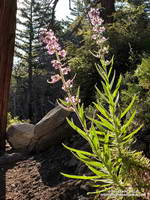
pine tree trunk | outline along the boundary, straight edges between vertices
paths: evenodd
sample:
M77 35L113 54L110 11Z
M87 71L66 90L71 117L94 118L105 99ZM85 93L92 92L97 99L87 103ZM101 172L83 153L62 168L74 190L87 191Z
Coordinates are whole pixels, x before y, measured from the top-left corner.
M5 137L7 121L7 112L9 93L11 75L13 60L14 49L15 39L16 18L17 1L18 0L0 0L0 152L5 151Z
M115 10L115 0L102 0L100 1L102 6L104 9L103 15L105 15L103 17L106 23L112 23L113 21L113 16L112 15Z

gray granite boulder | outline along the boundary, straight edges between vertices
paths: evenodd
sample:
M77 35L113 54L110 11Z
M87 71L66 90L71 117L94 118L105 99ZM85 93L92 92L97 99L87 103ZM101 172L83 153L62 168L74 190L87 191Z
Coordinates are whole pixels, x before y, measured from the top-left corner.
M53 137L55 133L55 129L57 128L64 123L65 120L66 122L66 116L67 118L70 114L71 113L63 109L59 106L56 107L46 114L35 126L34 133L34 137L37 139L43 138L42 137L47 135L47 134L52 136Z
M15 149L21 150L28 151L28 147L31 143L31 142L34 137L34 126L33 124L23 123L21 124L14 124L9 127L6 134L7 139L11 146Z
M60 140L68 135L70 135L69 133L73 131L71 127L67 123L66 119L70 114L70 112L63 109L59 106L57 106L45 115L38 123L34 125L26 123L20 124L15 124L10 126L7 131L7 139L8 141L14 149L18 150L22 150L30 152L33 151L42 151L46 149L51 145L53 145L60 141Z
M71 113L63 109L59 106L57 106L57 107L48 112L46 116L39 121L35 126L34 133L34 138L37 142L36 141L35 147L36 151L41 151L49 147L49 146L58 142L63 138L69 133L71 129L68 124L66 120L66 116L67 118L70 114Z

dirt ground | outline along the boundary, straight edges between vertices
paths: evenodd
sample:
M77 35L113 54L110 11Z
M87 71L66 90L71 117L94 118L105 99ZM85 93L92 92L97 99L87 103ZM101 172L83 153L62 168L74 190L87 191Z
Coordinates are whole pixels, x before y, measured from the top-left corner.
M61 200L90 200L94 198L87 195L88 187L85 183L78 180L71 180L62 176L59 172L63 172L73 174L83 170L79 163L70 152L63 147L62 144L58 144L51 147L46 151L41 153L23 156L18 162L10 162L3 164L1 164L0 169L0 200ZM9 148L8 153L14 153ZM80 145L82 146L82 141Z
M62 172L72 174L83 174L86 172L86 168L78 161L74 157L71 153L62 146L62 144L55 144L46 151L45 152L27 155L28 154L22 155L17 162L8 159L6 163L2 164L0 162L0 200L94 200L94 197L86 194L91 189L86 182L78 180L73 180L66 178L59 173ZM84 149L85 143L81 138L74 138L73 138L63 141L66 145L82 149L80 148ZM8 155L13 155L13 150L10 149L9 145L7 151ZM100 196L97 200L104 200ZM139 197L138 200L142 200Z

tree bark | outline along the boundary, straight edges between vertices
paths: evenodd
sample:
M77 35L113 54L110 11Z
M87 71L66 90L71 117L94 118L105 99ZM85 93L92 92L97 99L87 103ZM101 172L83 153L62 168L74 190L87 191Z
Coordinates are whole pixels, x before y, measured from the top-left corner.
M115 0L102 0L100 1L101 3L103 9L104 7L103 13L103 17L106 23L112 23L113 21L113 16L112 15L115 11Z
M15 36L16 20L17 0L0 0L0 152L5 151L5 140L7 120L7 113L8 103L9 93L11 74L13 62L14 47L15 41Z

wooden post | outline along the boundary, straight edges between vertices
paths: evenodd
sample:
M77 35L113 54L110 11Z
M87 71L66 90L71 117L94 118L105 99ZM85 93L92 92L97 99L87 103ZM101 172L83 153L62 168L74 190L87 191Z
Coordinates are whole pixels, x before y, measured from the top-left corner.
M9 95L10 81L13 62L13 58L15 41L16 18L17 2L17 0L0 0L0 152L6 151L5 150L5 136L6 134L7 116L8 101Z

